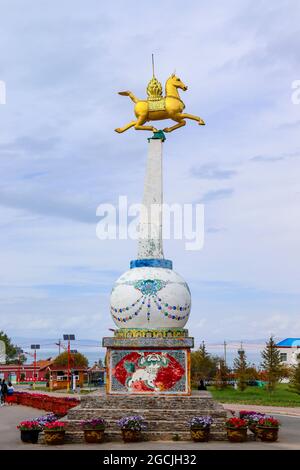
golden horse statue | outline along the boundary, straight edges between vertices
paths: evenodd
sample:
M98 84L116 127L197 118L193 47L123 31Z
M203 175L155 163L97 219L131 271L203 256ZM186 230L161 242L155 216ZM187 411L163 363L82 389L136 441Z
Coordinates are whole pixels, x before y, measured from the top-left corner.
M153 73L153 77L150 81L147 88L148 100L139 100L132 92L128 91L119 92L120 95L129 96L135 104L134 111L137 119L132 121L123 127L114 130L119 133L124 132L133 127L137 130L144 130L157 132L157 129L151 125L143 125L149 121L156 121L160 120L171 119L178 124L163 129L164 132L171 132L186 125L185 119L189 119L197 121L199 125L205 125L205 122L200 117L187 113L183 113L185 106L179 95L178 89L185 91L189 88L174 74L169 77L165 85L165 95L163 98L161 83L157 80Z

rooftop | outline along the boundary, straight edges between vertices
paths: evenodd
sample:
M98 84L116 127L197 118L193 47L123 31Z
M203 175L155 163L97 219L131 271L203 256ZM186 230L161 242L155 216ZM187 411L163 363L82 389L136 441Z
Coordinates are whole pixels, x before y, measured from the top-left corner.
M277 343L276 346L281 347L300 347L300 338L287 338Z

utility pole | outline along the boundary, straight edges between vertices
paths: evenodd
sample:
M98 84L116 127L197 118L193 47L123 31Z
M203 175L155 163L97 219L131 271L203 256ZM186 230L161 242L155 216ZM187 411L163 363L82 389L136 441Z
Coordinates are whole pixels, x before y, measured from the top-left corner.
M227 344L225 340L224 341L224 362L226 367L227 365L227 351L226 347L227 349Z
M71 334L64 334L63 337L64 341L68 341L68 346L67 350L68 354L68 362L67 379L67 390L69 393L70 387L70 341L74 341L75 339L75 335Z
M67 391L71 390L70 389L70 338L68 341L68 374Z
M34 371L33 384L33 388L35 388L36 380L36 364L37 360L36 362L37 355L36 350L41 348L39 344L32 344L31 347L32 350L34 350L34 355L33 353L34 361Z
M18 353L18 372L17 383L20 384L21 372L21 355L24 353L22 349L20 348L17 349Z

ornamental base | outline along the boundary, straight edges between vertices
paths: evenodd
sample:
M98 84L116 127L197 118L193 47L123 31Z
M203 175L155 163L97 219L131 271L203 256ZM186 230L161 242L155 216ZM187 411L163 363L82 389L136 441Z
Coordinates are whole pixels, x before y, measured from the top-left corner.
M114 337L103 338L103 346L107 348L106 363L107 370L106 393L110 395L126 395L131 394L154 395L191 395L190 376L190 350L193 346L193 338L187 336L187 330L174 330L174 334L170 334L170 330L135 330L135 337L127 337L134 332L117 330Z
M80 424L82 420L102 417L106 420L105 439L107 443L101 444L106 449L111 449L110 441L121 441L122 437L121 431L116 422L125 416L142 415L147 423L147 431L142 433L143 439L151 441L167 441L178 440L191 442L191 438L188 421L195 416L212 416L213 422L210 431L210 440L226 440L225 428L226 412L221 404L217 403L208 391L193 391L190 396L151 395L151 396L138 394L110 395L105 394L103 389L91 394L82 396L80 405L69 410L67 417L63 418L66 423L66 442L82 442L84 438Z

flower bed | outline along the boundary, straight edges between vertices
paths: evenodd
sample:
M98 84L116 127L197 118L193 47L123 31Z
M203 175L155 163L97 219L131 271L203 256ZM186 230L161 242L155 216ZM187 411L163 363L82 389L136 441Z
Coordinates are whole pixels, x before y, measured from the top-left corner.
M19 392L15 392L13 396L14 398L14 403L35 408L40 409L54 413L58 416L62 416L66 415L69 409L73 407L78 406L80 402L77 398L69 397L59 397L43 394L37 393Z

